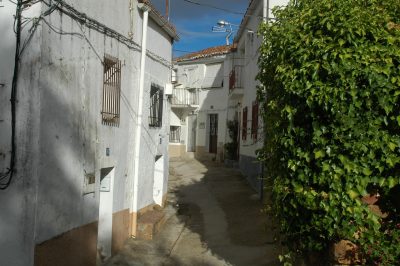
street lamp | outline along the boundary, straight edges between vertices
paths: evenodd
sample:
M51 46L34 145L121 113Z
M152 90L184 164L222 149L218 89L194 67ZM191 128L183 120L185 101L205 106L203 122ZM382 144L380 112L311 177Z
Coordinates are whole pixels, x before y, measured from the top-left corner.
M231 23L223 20L219 20L216 25L212 27L212 32L224 32L228 33L226 37L226 45L229 45L229 38L231 37L235 30L233 30L232 26L238 28L240 27L240 25L234 24ZM244 30L248 31L246 32L253 35L254 34L254 30L244 27Z
M232 26L239 27L239 26L228 22L223 20L219 20L216 25L212 27L212 32L225 32L227 33L226 40L226 45L228 45L230 44L229 39L232 35L234 31L232 28Z

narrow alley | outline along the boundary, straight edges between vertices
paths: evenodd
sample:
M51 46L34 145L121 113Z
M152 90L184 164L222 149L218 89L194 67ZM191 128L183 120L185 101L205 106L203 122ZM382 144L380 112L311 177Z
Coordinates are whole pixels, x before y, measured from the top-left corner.
M280 265L277 259L279 251L275 241L273 227L268 221L267 215L262 212L263 205L259 201L258 196L249 187L238 171L214 162L201 162L194 160L173 159L170 163L170 173L167 205L164 210L166 214L166 221L160 233L152 240L145 240L129 239L121 252L106 262L105 266L128 265Z

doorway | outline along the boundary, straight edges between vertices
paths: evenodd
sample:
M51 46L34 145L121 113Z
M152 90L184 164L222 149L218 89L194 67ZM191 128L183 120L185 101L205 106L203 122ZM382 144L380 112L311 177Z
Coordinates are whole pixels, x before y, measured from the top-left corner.
M188 118L188 139L187 148L187 152L195 152L196 150L196 138L197 120L197 115L189 115Z
M154 171L153 190L153 199L155 203L161 206L163 205L164 185L165 187L164 180L164 156L156 156L155 159Z
M98 233L97 248L101 256L105 259L111 257L112 233L112 225L113 203L113 196L114 174L115 172L114 167L109 167L107 168L102 168L100 171L100 188L99 211Z
M218 129L218 114L209 114L209 129L210 127L209 136L209 153L212 153L216 154L217 153Z

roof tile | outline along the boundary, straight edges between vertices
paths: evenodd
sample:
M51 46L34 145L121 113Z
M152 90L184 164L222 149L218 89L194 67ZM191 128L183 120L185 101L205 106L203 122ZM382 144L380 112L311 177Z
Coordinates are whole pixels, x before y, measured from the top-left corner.
M211 47L196 52L190 53L174 59L174 61L178 62L187 61L203 58L227 54L235 50L236 48L236 44L232 44L234 45L226 45Z

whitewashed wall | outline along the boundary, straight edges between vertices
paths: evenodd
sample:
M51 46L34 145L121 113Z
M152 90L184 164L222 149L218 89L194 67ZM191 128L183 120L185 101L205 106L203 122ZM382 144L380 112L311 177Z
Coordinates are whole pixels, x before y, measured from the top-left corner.
M216 56L183 62L177 63L178 83L183 84L179 87L188 88L196 88L200 89L199 96L199 108L195 111L197 114L196 146L204 146L206 151L208 151L209 139L209 123L208 118L209 114L218 114L218 145L226 143L226 128L228 101L229 76L230 64L225 62L226 56L222 55L223 56Z
M113 213L130 207L133 193L134 144L138 99L140 52L131 50L119 42L93 30L81 27L67 16L56 11L44 19L57 31L74 34L57 34L42 21L22 58L20 77L18 84L17 127L17 171L14 181L8 190L0 192L0 200L3 206L0 216L0 265L33 265L33 246L69 230L97 220L98 216L99 195L98 191L100 168L115 167L115 173ZM169 105L164 99L163 128L149 129L147 119L149 111L150 87L151 82L164 86L170 79L169 68L147 57L145 83L144 128L142 138L139 189L140 208L153 203L154 158L156 154L163 154L164 169L168 169L167 134L169 127ZM5 38L0 43L0 82L6 85L0 89L0 172L6 167L9 159L10 141L10 107L9 102L15 45L15 39L12 29L15 7L10 1L3 1L4 8L0 8L0 35ZM106 53L118 58L123 62L122 71L121 121L119 127L101 125L101 114L103 66L100 60ZM117 3L103 0L69 1L70 5L125 35L131 30L129 6L129 0L121 0ZM149 18L148 49L171 61L171 38ZM83 194L84 173L96 173L96 193ZM141 11L135 8L134 40L139 43L141 38ZM37 16L48 7L37 3L23 16ZM166 194L167 170L163 174L162 195ZM75 34L84 34L90 43ZM106 148L110 149L110 155L106 156Z
M242 80L244 96L240 99L241 103L241 112L245 106L248 110L247 123L247 137L245 141L240 136L240 159L239 163L242 173L246 175L249 182L254 189L261 193L262 187L262 182L260 178L262 174L262 167L261 163L256 161L256 151L262 147L264 142L264 137L263 126L261 117L261 113L259 114L258 129L258 137L256 140L251 137L252 114L252 107L253 103L256 99L257 91L257 87L261 84L256 80L256 76L259 71L258 65L259 49L262 40L262 36L258 36L255 33L258 29L263 17L263 1L254 2L254 6L250 12L247 22L240 26L246 29L236 38L238 42L238 47L237 52L234 56L236 61L243 66L243 78ZM271 11L277 5L284 5L289 1L285 0L269 0L269 17L273 18ZM243 126L242 113L240 119Z
M17 135L18 140L17 157L17 171L14 177L12 185L6 190L0 191L0 199L2 206L0 213L0 264L21 266L33 264L33 249L35 233L35 219L36 205L33 200L37 197L36 188L38 180L38 166L39 158L38 153L39 139L38 132L39 128L40 100L40 94L37 77L40 72L40 35L41 29L39 28L37 34L33 37L30 49L25 52L24 57L21 61L21 76L26 77L19 80L18 85L20 89L18 94L19 98L16 128L18 128ZM0 172L3 173L9 165L11 146L11 123L10 98L12 78L13 74L16 38L13 29L15 10L15 5L9 1L2 1L0 9L0 84L0 111ZM39 16L41 9L41 4L36 4L28 12L24 12L24 17ZM22 36L23 40L27 37L26 32Z

